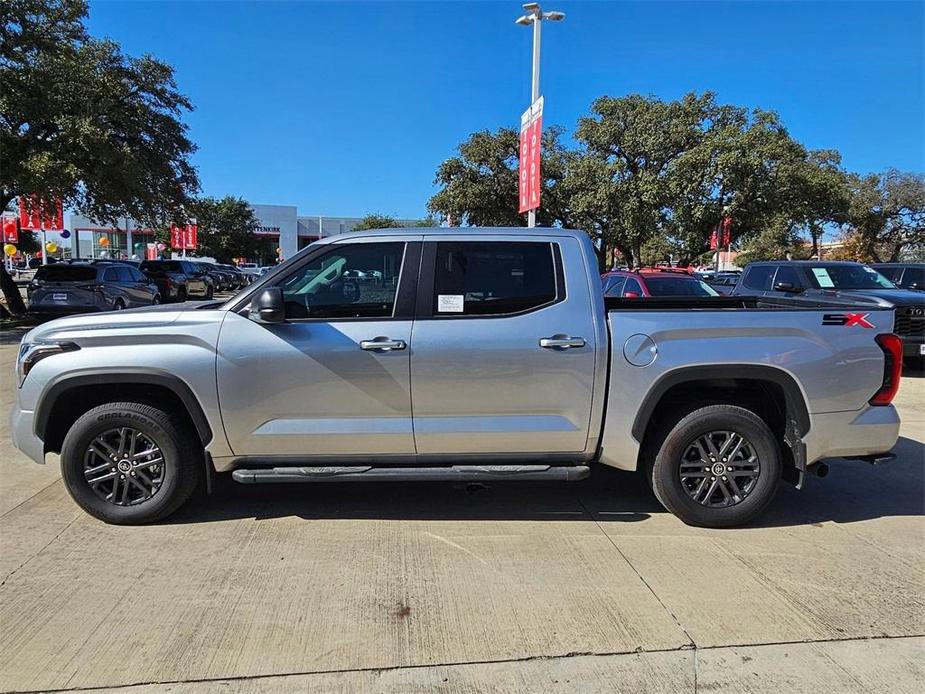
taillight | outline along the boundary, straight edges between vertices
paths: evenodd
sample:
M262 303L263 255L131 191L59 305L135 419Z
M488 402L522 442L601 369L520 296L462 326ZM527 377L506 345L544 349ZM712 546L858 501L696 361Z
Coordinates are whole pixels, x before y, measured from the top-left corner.
M903 343L900 337L894 334L881 334L876 336L875 340L884 353L884 369L882 385L868 403L875 406L884 406L890 404L898 391L902 368Z
M95 292L102 292L105 287L101 284L94 284L90 283L92 284L87 284L77 285L78 288Z

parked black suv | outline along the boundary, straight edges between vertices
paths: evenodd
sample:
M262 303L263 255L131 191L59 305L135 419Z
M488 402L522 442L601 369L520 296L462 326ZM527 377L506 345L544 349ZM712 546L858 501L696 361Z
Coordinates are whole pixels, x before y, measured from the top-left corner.
M193 262L181 259L174 260L146 260L141 263L140 270L157 283L163 300L185 301L194 298L212 299L214 291L212 282L204 272L196 266Z
M925 264L901 263L879 263L870 265L872 267L898 287L903 289L914 290L925 292Z
M878 305L896 307L894 332L903 339L903 353L911 365L921 369L925 363L925 295L919 292L898 288L885 277L869 266L856 262L816 261L771 261L749 263L733 291L733 295L765 296L777 298L792 296L824 298L828 302L843 302L848 306Z

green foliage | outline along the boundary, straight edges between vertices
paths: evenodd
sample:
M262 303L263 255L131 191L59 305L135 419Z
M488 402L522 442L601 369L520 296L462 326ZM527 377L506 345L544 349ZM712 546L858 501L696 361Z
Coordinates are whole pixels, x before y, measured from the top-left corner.
M442 188L428 202L428 211L455 225L499 226L524 226L527 217L518 212L518 160L519 138L516 131L504 127L494 132L482 131L474 133L458 147L459 154L443 162L438 168L434 182ZM561 187L570 155L560 142L562 129L555 126L546 129L543 135L543 180L542 205L537 214L538 226L568 225L570 216L566 198Z
M850 180L850 201L847 218L847 226L860 253L876 261L894 261L899 259L904 249L925 246L925 177L921 174L904 173L891 169L881 174L872 174L865 177L852 176Z
M369 213L363 217L360 221L351 231L359 231L373 229L390 228L394 228L402 226L396 218L378 213Z
M847 223L851 209L853 222L877 248L889 248L888 257L921 238L921 204L916 202L922 176L896 174L885 177L883 185L851 177L842 169L839 153L830 150L810 151L792 138L774 112L719 104L712 93L691 93L674 102L640 95L597 98L589 115L578 120L574 138L578 146L571 150L562 145L562 128L550 128L543 136L543 203L537 223L586 229L596 241L604 263L604 250L617 249L626 263L637 264L663 260L669 254L683 263L708 257L711 229L726 216L732 217L733 247L745 251L744 258L799 256L815 253L821 236ZM525 218L517 212L518 137L514 129L475 132L459 146L459 154L438 166L435 182L440 189L430 200L429 209L456 224L522 226Z
M229 196L219 199L207 197L198 199L189 206L188 211L189 216L195 218L198 228L199 255L213 257L220 262L230 263L233 258L242 257L255 257L261 239L253 232L259 223L246 200Z
M126 57L115 42L89 37L83 24L88 11L85 0L4 0L0 8L0 208L18 195L34 193L64 199L65 204L103 223L124 215L150 222L168 219L181 209L198 187L197 175L188 158L195 150L179 117L193 107L177 89L171 67L151 57Z

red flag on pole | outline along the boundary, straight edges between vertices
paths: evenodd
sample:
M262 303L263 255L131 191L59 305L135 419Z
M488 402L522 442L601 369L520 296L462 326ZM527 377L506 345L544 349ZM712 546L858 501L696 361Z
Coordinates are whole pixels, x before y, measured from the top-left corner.
M19 196L19 210L20 228L26 230L60 231L64 229L63 216L63 204L61 199L49 200L42 199L35 195Z
M540 207L542 183L541 170L541 148L543 97L539 97L521 116L520 146L519 155L519 212L523 213Z
M183 248L184 239L183 236L183 227L171 223L170 228L170 249L179 250Z
M186 224L184 230L184 247L188 250L195 250L198 244L198 226L195 224Z
M718 245L718 224L711 229L710 244L709 246L710 250L716 250Z
M731 245L732 233L732 222L731 217L723 217L722 224L722 237L720 242L722 246L728 247Z

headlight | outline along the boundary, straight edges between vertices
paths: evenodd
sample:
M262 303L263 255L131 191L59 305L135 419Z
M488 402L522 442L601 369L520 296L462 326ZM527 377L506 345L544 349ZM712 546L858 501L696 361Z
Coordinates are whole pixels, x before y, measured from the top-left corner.
M54 355L79 350L79 346L72 342L44 341L31 343L23 342L20 347L20 351L17 361L17 370L19 385L21 387L27 375L37 363L43 359Z

